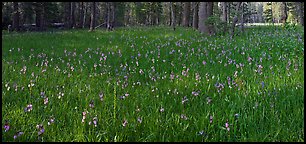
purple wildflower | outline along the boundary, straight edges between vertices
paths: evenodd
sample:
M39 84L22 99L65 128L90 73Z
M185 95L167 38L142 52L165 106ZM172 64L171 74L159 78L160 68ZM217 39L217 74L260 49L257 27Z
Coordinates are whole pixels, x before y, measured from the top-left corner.
M45 106L48 102L48 98L47 96L44 100L44 101Z
M128 122L125 118L122 124L124 128L128 123Z
M14 135L13 139L14 138L15 139L25 133L22 133L24 132L19 131Z
M84 123L86 118L86 112L82 112L83 118L82 119L82 123Z
M48 120L48 125L52 125L50 124L54 123L55 118L51 117L49 121Z
M38 134L39 136L43 134L45 131L42 124L37 125L36 127L38 130Z
M210 116L210 123L214 122L213 121L213 116Z
M32 109L32 104L31 104L27 105L27 107L23 110L26 112L30 112Z
M262 88L264 88L264 82L263 81L261 82Z
M192 91L192 95L197 96L199 95L199 92L195 91Z
M203 61L202 64L205 65L206 65L206 61Z
M94 117L93 119L93 123L96 128L97 126L97 117Z
M5 132L7 132L10 128L9 124L6 120L6 122L4 126Z
M226 128L229 132L230 130L228 120L227 118L225 125Z
M101 92L99 95L101 101L102 101L104 100L103 96L104 98L104 94Z
M187 96L184 96L182 99L182 104L184 104L187 100L188 102Z
M45 96L45 92L41 92L40 94L43 99Z
M175 79L174 78L174 74L175 73L171 72L170 77L171 80Z
M90 108L94 108L94 102L95 101L91 100L89 106Z

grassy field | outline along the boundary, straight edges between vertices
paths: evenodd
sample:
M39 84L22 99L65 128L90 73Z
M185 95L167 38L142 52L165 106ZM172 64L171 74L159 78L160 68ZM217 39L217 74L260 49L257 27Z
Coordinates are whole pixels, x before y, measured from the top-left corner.
M63 141L67 142L76 141L90 142L95 141L169 141L173 142L186 141L289 141L304 141L304 28L300 27L285 29L281 27L262 26L247 29L245 33L237 36L230 40L228 36L207 37L190 28L178 28L175 32L169 27L153 27L119 28L111 32L100 30L89 32L85 30L78 30L54 32L12 33L2 33L2 141Z

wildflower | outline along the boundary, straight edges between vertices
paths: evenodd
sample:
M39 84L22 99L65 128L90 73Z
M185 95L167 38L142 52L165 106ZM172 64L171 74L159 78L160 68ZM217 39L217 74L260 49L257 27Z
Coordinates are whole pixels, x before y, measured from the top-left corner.
M83 118L82 119L82 123L84 123L86 118L86 112L84 112L86 111L82 112Z
M142 123L142 119L139 117L138 116L137 121L140 123Z
M101 101L102 101L104 100L103 96L104 98L104 94L101 92L99 95Z
M228 120L227 118L225 125L225 127L229 132L230 130Z
M93 123L96 128L97 126L97 117L94 117L93 119Z
M37 125L36 127L38 130L38 134L39 136L43 134L45 130L44 129L42 124Z
M24 132L18 131L14 136L13 138L15 139L23 134L24 134Z
M45 96L45 92L41 92L40 94L43 99Z
M214 122L213 121L213 116L210 116L210 123Z
M195 91L194 92L193 90L192 95L197 96L199 95L199 92Z
M54 123L55 118L51 117L49 121L48 120L48 125L52 125L50 124Z
M160 112L164 112L164 108L162 108L161 107Z
M140 112L140 109L137 105L136 112Z
M124 128L128 123L128 122L125 118L122 124Z
M58 99L62 99L60 98L64 96L64 93L60 92L59 91L58 98Z
M182 99L182 104L184 104L187 100L188 102L187 96L184 96Z
M206 61L203 61L202 64L205 65L206 65Z
M47 96L44 100L44 101L45 106L48 102L48 98Z
M174 74L175 73L171 72L170 77L171 80L175 79L174 78Z
M6 132L10 129L9 122L8 124L7 119L4 126L5 132Z
M263 81L261 82L262 88L264 88L264 82Z
M199 81L201 78L199 74L198 73L194 74L196 75L195 78L196 76L196 81Z
M182 114L180 116L181 119L187 120L188 118L187 119L186 115Z
M239 118L239 114L237 113L234 115L236 119Z
M209 97L205 98L207 99L207 104L210 104L212 101L213 100Z
M202 130L198 132L198 135L205 135L205 134L204 130Z
M32 104L31 104L27 105L27 107L23 110L26 112L30 112L32 109Z
M95 101L91 100L89 106L90 108L94 108L94 102Z

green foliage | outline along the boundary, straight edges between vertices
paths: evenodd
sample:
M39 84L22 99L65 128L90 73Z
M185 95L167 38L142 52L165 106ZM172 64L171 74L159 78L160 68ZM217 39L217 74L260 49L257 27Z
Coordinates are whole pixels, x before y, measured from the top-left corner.
M115 19L115 27L125 26L124 25L124 14L126 9L125 8L125 4L122 2L115 2L115 16L116 14Z
M272 6L272 2L270 3L269 1L268 3L264 5L264 11L263 12L265 21L271 23L272 23L273 17L273 13L271 8Z
M50 141L73 142L81 141L88 142L139 141L157 141L172 142L185 141L208 142L279 141L285 142L304 141L304 39L296 37L304 35L304 29L298 26L290 30L279 27L262 26L246 29L245 35L236 36L230 41L228 36L210 37L204 36L190 28L177 27L176 32L170 27L141 27L119 28L111 32L99 30L90 33L86 30L75 30L58 32L2 33L2 142L22 142ZM39 123L44 126L44 133L40 138L36 127ZM25 113L24 108L29 104L33 104L33 110ZM11 128L5 133L4 127L7 120ZM97 117L97 127L93 126L92 120ZM19 130L24 133L13 139ZM83 124L83 112L88 112ZM55 118L54 122L48 126L51 117ZM49 98L48 104L44 104L45 97ZM95 107L89 106L92 101Z
M228 31L229 25L226 23L228 22L225 22L221 21L220 17L218 16L210 16L210 18L209 16L205 22L205 24L213 26L214 31L216 35L226 34L224 33L227 29Z

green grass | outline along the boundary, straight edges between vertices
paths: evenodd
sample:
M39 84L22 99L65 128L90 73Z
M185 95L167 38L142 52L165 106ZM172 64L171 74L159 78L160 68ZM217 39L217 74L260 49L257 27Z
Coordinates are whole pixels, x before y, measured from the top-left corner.
M281 27L260 26L246 29L246 33L235 36L233 40L226 36L207 37L190 28L184 28L178 27L175 32L169 27L147 27L119 28L111 32L100 30L89 32L85 30L77 30L54 32L36 32L15 34L2 33L2 141L82 141L86 142L101 141L163 141L167 142L192 141L230 141L234 142L249 141L304 141L304 28L300 27L285 29ZM39 124L43 124L45 131L42 136L38 136L38 131L35 127ZM24 112L24 108L29 104L33 104L33 110L29 112ZM42 91L49 100L48 104L44 104L44 99L40 96ZM13 137L19 130L25 133L15 139ZM88 112L84 123L82 123L82 115L83 111ZM10 128L7 132L3 130L7 119ZM97 117L97 127L88 123ZM185 95L189 100L182 105L182 100ZM51 116L55 118L54 123L48 125ZM229 131L224 127L227 120L229 124ZM94 109L89 106L92 99L94 103ZM100 92L104 95L102 102L99 97ZM212 99L211 103L206 102L208 97ZM199 92L198 96L193 95L193 92ZM21 71L26 65L26 72ZM214 117L210 124L210 116ZM124 119L128 123L123 126ZM240 114L237 119L234 114ZM219 83L223 85L217 89ZM65 94L59 99L61 93ZM125 94L130 94L122 99ZM141 123L136 119L141 118ZM249 56L252 60L248 61Z

